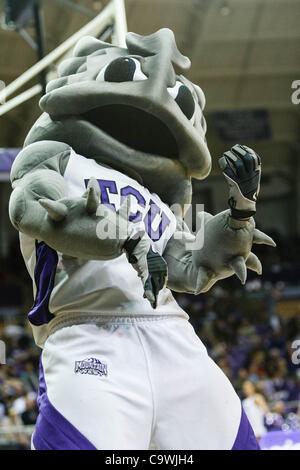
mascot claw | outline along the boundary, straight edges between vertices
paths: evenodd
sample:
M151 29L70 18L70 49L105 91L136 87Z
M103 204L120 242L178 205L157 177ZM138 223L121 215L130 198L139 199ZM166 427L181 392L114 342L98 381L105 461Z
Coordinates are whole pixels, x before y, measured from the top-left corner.
M276 247L276 244L274 240L269 236L263 232L257 229L254 230L253 239L253 243L256 244L264 244L272 247Z
M197 266L197 273L196 286L194 290L195 295L208 291L218 280L227 278L235 274L244 286L247 279L247 268L255 272L260 276L262 273L262 265L259 259L251 250L253 244L265 244L273 247L277 246L273 239L263 232L255 228L253 219L245 221L233 221L235 225L232 225L232 220L227 210L214 217L207 218L207 223L205 227L205 236L207 241L202 249L194 253L194 259ZM210 256L214 251L214 257ZM219 228L223 226L223 230Z
M247 277L247 270L245 262L243 257L241 256L236 256L230 263L229 261L229 265L231 268L235 273L240 280L243 285L245 284Z
M246 264L247 268L255 272L259 275L263 274L262 273L262 265L259 259L254 253L250 252L250 253L246 261Z

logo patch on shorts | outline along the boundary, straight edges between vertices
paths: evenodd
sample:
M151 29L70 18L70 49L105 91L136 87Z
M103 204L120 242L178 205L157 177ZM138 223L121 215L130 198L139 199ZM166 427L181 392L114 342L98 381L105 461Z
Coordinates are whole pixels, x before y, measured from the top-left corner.
M94 375L107 376L107 364L103 363L99 360L95 358L89 358L79 361L75 361L75 370L74 368L75 373Z

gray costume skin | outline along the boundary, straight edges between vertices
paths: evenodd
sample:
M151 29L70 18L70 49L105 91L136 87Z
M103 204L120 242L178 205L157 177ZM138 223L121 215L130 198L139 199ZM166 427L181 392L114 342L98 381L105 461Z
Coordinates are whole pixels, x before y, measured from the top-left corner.
M19 231L44 242L66 256L84 259L112 259L123 253L124 238L98 240L95 227L103 216L125 234L128 241L134 236L123 213L113 214L108 210L101 217L96 214L100 196L97 181L92 179L86 192L81 198L68 198L64 174L72 148L79 154L120 171L134 178L169 205L177 204L179 208L177 231L168 243L163 255L168 267L167 286L173 290L198 294L207 291L218 280L237 274L243 284L246 280L246 267L261 274L261 263L251 251L252 243L264 243L275 246L272 239L256 229L253 217L234 219L229 210L214 216L204 213L204 247L199 250L187 249L186 242L195 239L182 220L184 205L192 202L191 178L203 179L208 176L211 166L211 157L205 141L206 124L202 112L205 102L203 91L181 75L176 75L175 69L188 69L191 61L178 51L172 31L163 29L145 37L129 32L126 38L127 48L119 48L90 37L82 38L75 48L73 57L64 61L59 68L59 78L50 82L40 104L43 113L29 132L23 149L16 159L11 172L11 180L14 189L10 200L9 211L12 223ZM103 69L114 60L135 57L146 79L105 81L103 77ZM193 124L186 116L167 88L173 88L178 80L187 87L194 102L195 111ZM144 284L148 275L147 254L150 242L143 237L134 249L135 267ZM230 180L230 195L235 198L236 207L246 211L255 208L255 203L244 197L237 184Z

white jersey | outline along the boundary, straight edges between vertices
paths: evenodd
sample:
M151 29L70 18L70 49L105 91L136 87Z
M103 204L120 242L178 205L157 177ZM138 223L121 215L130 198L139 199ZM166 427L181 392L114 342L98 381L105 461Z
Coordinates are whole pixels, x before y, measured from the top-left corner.
M117 258L108 261L86 260L65 257L45 244L20 233L21 249L28 270L33 280L35 303L29 315L37 344L42 347L49 333L49 326L54 318L67 313L76 316L112 316L178 315L187 318L187 314L177 304L169 289L165 288L160 291L157 308L154 310L147 299L143 298L143 285L124 254ZM95 161L76 154L72 150L64 175L67 184L69 197L81 197L86 189L89 179L93 176L99 181L102 203L112 210L118 210L124 199L129 196L134 200L133 211L129 216L132 223L143 223L156 251L162 254L168 241L175 231L176 219L169 207L155 194L151 194L146 188L133 179L113 169L100 165Z

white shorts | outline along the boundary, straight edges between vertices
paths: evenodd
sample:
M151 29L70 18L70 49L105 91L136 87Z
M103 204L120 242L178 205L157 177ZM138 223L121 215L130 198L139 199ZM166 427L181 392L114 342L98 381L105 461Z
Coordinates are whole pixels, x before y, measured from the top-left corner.
M104 323L76 325L58 330L47 339L42 355L39 400L40 412L33 438L33 448L38 449L100 449L105 450L120 449L168 449L257 449L258 446L249 423L242 410L240 401L228 379L207 354L206 349L187 320L177 317L112 318Z

